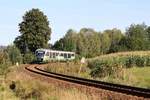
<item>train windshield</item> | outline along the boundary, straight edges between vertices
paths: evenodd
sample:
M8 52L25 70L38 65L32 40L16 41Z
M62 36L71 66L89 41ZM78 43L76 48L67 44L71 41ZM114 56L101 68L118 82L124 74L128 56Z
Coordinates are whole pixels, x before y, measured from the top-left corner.
M43 51L37 51L36 54L36 56L41 56L39 57L44 56L45 52Z

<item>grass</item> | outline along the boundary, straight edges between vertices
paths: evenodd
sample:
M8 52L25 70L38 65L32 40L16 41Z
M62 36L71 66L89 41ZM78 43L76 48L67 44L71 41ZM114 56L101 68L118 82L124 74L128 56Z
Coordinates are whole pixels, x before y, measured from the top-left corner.
M126 70L130 73L132 73L132 74L136 79L134 85L140 87L146 88L150 88L150 76L149 78L150 74L150 67L141 67L143 68L136 67L132 67L134 68L130 68Z
M46 81L41 81L30 76L25 74L26 73L21 72L21 70L24 65L23 65L19 67L14 66L11 70L7 75L6 79L3 82L3 78L0 78L1 79L3 84L0 84L0 100L91 100L96 97L92 97L74 88L67 88L57 87L53 84L45 82ZM10 89L10 86L12 83L13 80L16 87L15 88L14 90Z
M94 78L94 79L108 82L127 85L139 87L146 88L150 88L150 67L146 66L148 67L138 66L138 67L133 64L134 65L130 64L133 65L130 68L126 67L121 67L124 65L119 65L121 68L122 69L118 71L117 70L115 75L108 75L104 77L100 77ZM46 70L59 73L70 75L77 76L85 78L93 78L90 75L90 71L93 69L88 69L88 68L86 64L82 67L82 71L79 73L78 74L80 67L80 62L76 63L70 62L72 63L52 63L47 66ZM143 56L148 56L150 55L150 51L135 51L133 52L122 52L110 54L100 56L95 58L89 59L87 60L90 61L96 59L102 59L98 61L108 60L109 62L113 61L115 65L117 63L118 65L118 59L121 58L131 56L131 57L134 56L142 57ZM113 67L115 67L114 65Z
M49 63L45 68L45 70L54 72L68 75L81 77L86 78L90 78L89 72L90 74L90 69L88 68L86 64L82 64L79 62L66 62L68 63L64 62L52 62L54 63Z
M123 70L121 73L122 74L121 77L115 77L109 76L101 78L97 78L97 80L99 80L113 83L120 84L128 85L138 87L145 88L149 88L150 90L150 76L149 78L150 74L150 67L139 67L141 68L137 67L131 67L133 68L128 68Z
M150 61L150 51L134 51L130 52L121 52L115 53L99 56L94 58L88 59L90 67L91 67L91 72L97 70L95 71L100 72L98 75L103 73L103 71L98 71L100 70L95 68L103 67L100 65L101 63L108 67L109 66L113 68L117 66L121 68L122 69L118 72L117 70L115 73L117 75L107 75L103 77L97 76L96 79L109 82L122 84L134 86L139 87L146 88L150 88Z
M120 52L108 54L103 55L92 58L88 59L91 60L99 58L108 58L111 57L109 58L114 57L118 57L131 55L136 56L134 55L145 56L150 55L150 51L129 51L125 52Z
M65 88L57 87L53 84L52 84L42 81L35 79L34 78L29 76L22 72L21 73L21 68L25 65L20 65L22 66L16 67L17 66L10 67L6 78L5 80L3 76L0 76L0 100L18 100L22 99L33 100L92 100L97 97L87 95L87 94L80 91L76 89L72 88ZM150 67L133 67L129 68L125 68L121 71L120 72L119 76L115 77L110 75L102 78L97 78L98 80L122 84L128 85L141 87L146 88L150 88ZM66 63L56 63L44 64L46 65L48 69L47 70L69 75L78 76L86 78L91 78L89 74L90 73L90 69L88 69L86 63L84 66L83 64L80 71L80 67L82 65L78 62L68 62ZM107 56L110 57L115 57L132 54L145 55L150 54L149 51L146 51L146 53L142 51L143 52L130 52L120 53L105 55L101 56L107 58ZM15 90L12 90L9 88L12 83L12 81L14 81L16 86Z

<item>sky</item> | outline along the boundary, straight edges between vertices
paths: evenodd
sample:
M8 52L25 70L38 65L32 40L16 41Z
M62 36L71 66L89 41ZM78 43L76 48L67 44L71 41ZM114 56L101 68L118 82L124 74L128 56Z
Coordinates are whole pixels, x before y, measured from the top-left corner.
M54 42L64 36L68 29L73 29L77 31L77 32L82 28L92 28L97 31L103 31L106 29L118 28L124 31L132 24L139 24L145 22L146 25L150 25L150 12L149 14L150 8L150 0L0 0L0 45L8 45L12 44L15 38L20 35L19 30L18 24L22 22L22 17L25 13L25 12L30 10L33 8L37 8L41 10L47 16L50 23L49 27L50 26L52 30L51 39L49 42L53 44Z

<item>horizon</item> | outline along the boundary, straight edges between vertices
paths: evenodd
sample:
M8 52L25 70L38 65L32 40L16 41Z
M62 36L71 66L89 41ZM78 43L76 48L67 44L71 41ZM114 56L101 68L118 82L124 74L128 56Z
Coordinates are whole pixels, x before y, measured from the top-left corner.
M91 28L95 30L96 31L103 31L106 29L111 29L115 28L119 29L123 32L132 24L140 24L144 22L146 25L150 25L150 15L148 12L150 8L149 3L150 5L150 1L146 0L138 0L140 1L132 0L133 1L127 0L121 0L123 1L115 0L108 1L102 0L96 0L92 1L88 0L84 0L80 1L81 0L71 1L67 0L61 1L34 1L36 0L30 1L16 1L18 0L10 1L6 0L4 1L0 1L1 6L0 7L1 16L0 23L1 21L0 28L0 45L6 46L12 44L15 38L20 35L19 30L18 24L22 22L22 16L24 16L25 12L30 10L33 8L37 8L41 11L47 16L50 23L49 23L52 30L51 38L50 43L53 43L52 44L66 34L67 30L72 29L78 31L82 28Z

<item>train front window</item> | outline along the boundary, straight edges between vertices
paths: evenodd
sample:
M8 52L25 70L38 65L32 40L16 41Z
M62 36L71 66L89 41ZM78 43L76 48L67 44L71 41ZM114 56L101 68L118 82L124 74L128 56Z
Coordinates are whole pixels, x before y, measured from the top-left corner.
M38 51L36 55L42 57L40 56L44 56L45 52L43 51Z

